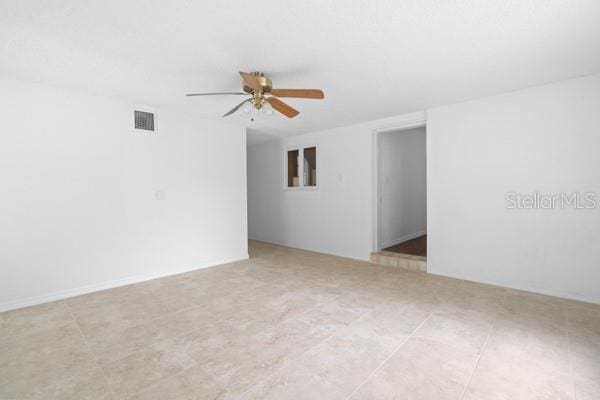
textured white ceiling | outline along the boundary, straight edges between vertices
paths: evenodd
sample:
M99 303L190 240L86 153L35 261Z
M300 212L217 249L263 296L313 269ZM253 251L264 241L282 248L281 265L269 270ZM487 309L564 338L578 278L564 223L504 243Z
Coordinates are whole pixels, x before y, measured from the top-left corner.
M0 71L21 78L129 99L145 104L185 108L199 116L216 119L241 100L237 97L184 98L185 92L236 90L241 86L236 71L261 70L269 74L277 87L325 89L326 101L289 99L289 103L302 112L292 121L279 115L250 123L242 114L229 117L230 122L251 127L258 140L337 126L419 110L432 106L503 92L600 71L600 0L487 0L299 1L251 1L77 0L1 0L0 5Z

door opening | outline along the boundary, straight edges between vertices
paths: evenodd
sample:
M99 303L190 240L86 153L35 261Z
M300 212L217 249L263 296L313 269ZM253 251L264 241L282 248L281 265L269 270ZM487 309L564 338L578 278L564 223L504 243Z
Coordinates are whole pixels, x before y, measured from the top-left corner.
M403 266L398 258L422 262L409 264L416 269L425 270L427 253L427 214L426 159L426 126L388 130L376 133L377 169L376 176L377 228L373 261L379 261L379 256L384 256L382 264Z

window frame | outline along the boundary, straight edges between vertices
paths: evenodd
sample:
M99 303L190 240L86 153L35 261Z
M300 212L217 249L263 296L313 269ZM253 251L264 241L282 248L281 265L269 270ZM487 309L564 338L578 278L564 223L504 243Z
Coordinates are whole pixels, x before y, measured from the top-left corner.
M319 147L318 143L309 143L311 144L293 145L285 147L284 154L284 166L283 183L284 191L318 191L320 182L319 175L320 164L319 155ZM315 147L316 172L315 176L316 180L316 185L312 186L306 186L304 182L304 149ZM300 186L288 186L288 155L290 151L294 151L298 150L298 172L300 180Z

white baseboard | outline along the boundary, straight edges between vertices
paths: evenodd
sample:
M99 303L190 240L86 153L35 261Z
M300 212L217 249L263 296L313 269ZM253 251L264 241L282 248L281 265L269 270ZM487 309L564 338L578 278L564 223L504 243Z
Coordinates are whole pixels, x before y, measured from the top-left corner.
M422 236L426 234L426 230L422 231L421 231L407 235L404 236L400 238L396 239L383 243L382 242L381 249L393 246L418 237Z
M212 261L202 265L189 268L184 268L171 271L132 276L110 281L73 288L36 296L0 303L0 312L12 310L50 302L99 291L142 282L164 277L176 275L201 269L213 267L249 258L247 253L242 256Z
M475 277L466 275L450 273L445 271L435 271L427 270L429 274L441 276L465 281L481 283L501 287L545 295L566 299L598 304L600 304L600 297L589 296L556 290L518 283L496 280L483 279L479 277Z
M319 253L341 257L356 260L365 261L369 262L369 254L362 256L355 255L333 251L317 248L304 246L293 243L269 239L260 238L256 237L249 237L249 240L252 240L287 247Z

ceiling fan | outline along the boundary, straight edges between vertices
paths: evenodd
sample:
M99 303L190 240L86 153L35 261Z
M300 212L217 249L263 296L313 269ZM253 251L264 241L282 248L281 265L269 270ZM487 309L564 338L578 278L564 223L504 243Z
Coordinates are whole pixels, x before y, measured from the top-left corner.
M272 108L289 118L293 118L299 114L297 110L280 100L278 97L314 99L324 99L324 94L322 90L316 89L273 89L271 80L261 72L255 72L249 73L243 72L239 72L243 82L242 92L225 92L203 93L194 93L186 94L186 96L232 95L241 95L250 96L223 115L224 118L234 113L247 104L250 111L252 107L257 110Z

